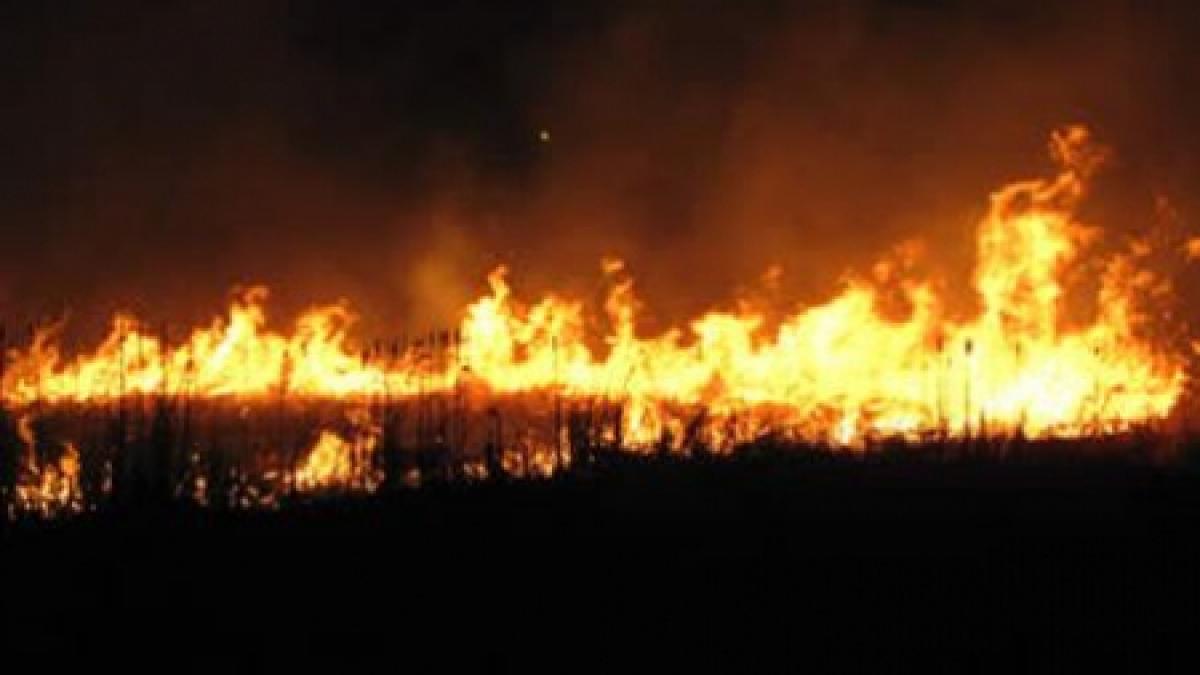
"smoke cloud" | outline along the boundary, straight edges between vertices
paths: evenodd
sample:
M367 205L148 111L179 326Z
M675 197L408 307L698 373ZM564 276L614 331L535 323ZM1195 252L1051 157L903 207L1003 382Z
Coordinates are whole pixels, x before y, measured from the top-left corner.
M523 3L519 10L462 0L436 3L230 3L223 7L185 3L15 3L0 15L0 81L7 93L1 106L0 313L15 321L70 312L82 332L96 328L118 307L184 324L209 318L236 284L267 283L280 319L313 302L348 298L364 314L368 330L448 323L500 262L510 264L514 286L534 294L551 288L595 298L605 255L625 258L658 327L720 302L778 265L778 296L800 301L824 298L849 268L863 271L900 242L922 237L932 265L954 279L970 270L973 227L996 185L1046 171L1045 138L1055 126L1082 121L1117 152L1088 206L1087 219L1119 232L1146 228L1163 198L1183 225L1193 221L1197 206L1188 189L1200 178L1195 13L1190 3L1081 2L1018 7L1006 2Z

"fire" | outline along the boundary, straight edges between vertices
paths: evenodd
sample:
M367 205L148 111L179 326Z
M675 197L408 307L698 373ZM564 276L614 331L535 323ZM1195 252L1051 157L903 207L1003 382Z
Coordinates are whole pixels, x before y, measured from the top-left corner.
M372 424L366 411L362 409L353 409L347 417L354 428L351 440L347 441L340 434L328 429L321 430L318 438L293 476L293 482L296 488L303 492L358 488L373 491L381 480L372 469L371 460L378 441L380 429Z
M136 393L218 398L284 396L337 398L406 397L468 389L489 394L548 393L567 401L603 401L622 405L622 443L630 448L678 447L695 419L704 419L700 435L711 447L724 448L766 432L854 447L873 437L964 437L1021 433L1032 438L1116 432L1167 417L1184 391L1185 358L1146 336L1143 296L1170 293L1169 282L1142 268L1144 244L1104 261L1096 295L1098 310L1088 324L1068 327L1064 321L1067 280L1101 232L1077 221L1075 211L1104 156L1076 126L1052 135L1051 153L1060 171L1050 178L1017 182L994 193L978 230L973 286L980 308L973 316L955 317L933 280L912 277L906 261L917 249L904 246L897 259L880 262L873 279L851 278L837 296L774 321L751 309L710 312L658 335L639 335L633 281L619 261L603 262L610 289L603 309L609 324L602 351L588 341L585 303L553 295L528 305L516 299L503 266L488 276L490 292L465 309L460 326L403 348L362 350L350 336L355 316L345 304L317 307L303 314L288 333L267 329L265 288L253 288L235 296L227 315L173 343L128 316L115 317L108 337L91 353L70 358L61 352L58 326L38 332L27 349L11 349L3 380L3 400L13 410L54 403L113 400ZM351 440L325 430L294 477L302 489L365 480L349 457L373 444L377 434L356 432ZM896 289L908 311L898 318L883 308L888 288ZM1189 242L1178 249L1195 256L1200 246Z
M68 441L64 446L57 461L39 462L36 455L36 440L31 424L31 418L27 415L17 419L17 433L26 450L23 475L15 489L15 507L21 511L38 513L47 517L65 511L77 511L81 509L83 495L80 486L80 455L74 444Z
M348 483L353 475L352 446L334 432L323 430L314 446L309 452L303 465L295 473L295 483L299 489L304 490Z

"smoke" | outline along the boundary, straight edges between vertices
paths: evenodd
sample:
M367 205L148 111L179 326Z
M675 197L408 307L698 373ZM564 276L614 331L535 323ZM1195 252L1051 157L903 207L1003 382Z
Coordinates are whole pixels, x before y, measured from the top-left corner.
M2 18L0 81L11 94L0 109L5 197L0 203L0 313L14 321L70 310L84 330L120 306L185 324L209 317L234 284L267 283L280 319L311 303L347 297L368 317L368 330L446 324L498 263L509 263L517 292L555 289L597 298L603 256L623 257L659 327L734 296L776 265L778 297L802 301L824 298L848 269L864 271L901 241L924 239L930 264L952 279L968 279L973 229L996 185L1046 171L1045 135L1064 122L1084 122L1118 154L1089 203L1088 219L1108 228L1135 230L1153 219L1154 199L1165 195L1185 224L1197 207L1187 189L1199 175L1194 18L1188 4L1141 6L1116 1L1017 7L1004 2L652 3L524 3L519 11L462 1L394 6L351 3L232 3L225 7L126 3L7 7Z

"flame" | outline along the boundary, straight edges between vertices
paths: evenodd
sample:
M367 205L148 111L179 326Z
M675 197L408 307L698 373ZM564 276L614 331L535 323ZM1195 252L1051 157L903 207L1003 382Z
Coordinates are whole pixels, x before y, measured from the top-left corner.
M952 316L938 283L912 276L907 260L921 252L918 244L901 246L898 260L882 260L871 279L849 278L837 296L822 304L800 308L775 323L749 305L736 311L712 311L655 336L639 335L634 284L620 260L603 261L609 292L603 307L608 323L602 351L591 346L583 302L551 295L529 305L515 298L504 266L488 275L490 292L466 308L458 330L435 333L403 348L360 350L350 336L355 317L345 304L317 307L302 314L289 333L266 328L266 289L253 288L236 295L226 316L172 344L130 317L117 315L108 336L94 352L70 359L61 352L57 325L38 332L27 349L12 349L3 379L3 400L17 410L42 402L110 400L135 393L217 397L283 395L342 398L379 395L406 397L467 387L493 394L552 392L569 400L601 400L622 405L622 443L635 449L680 442L698 410L703 410L705 442L723 448L767 431L852 447L876 436L1023 434L1037 438L1114 432L1167 417L1186 384L1184 357L1149 340L1141 295L1167 286L1139 265L1142 243L1103 262L1096 295L1098 310L1089 323L1068 328L1064 319L1068 277L1101 232L1077 221L1074 212L1104 156L1080 126L1054 133L1049 149L1060 170L1050 178L1017 182L994 192L977 234L973 288L979 300L979 312L965 318ZM359 443L325 430L294 477L305 488L356 480L346 458ZM896 293L907 310L898 318L884 306ZM1178 249L1195 256L1200 246L1190 241Z
M377 445L380 429L372 424L368 412L357 407L348 413L348 419L354 428L351 440L347 441L337 433L328 429L323 429L301 465L293 474L293 483L298 490L307 492L360 487L371 492L378 486L380 479L371 468L371 458Z
M79 511L82 507L82 492L80 486L80 455L74 443L67 441L57 461L41 463L37 460L35 446L36 440L32 427L32 418L28 415L22 415L17 422L17 433L26 450L23 475L15 487L15 506L18 511L49 516L65 511Z
M299 489L305 490L349 483L353 475L352 446L335 433L328 430L323 430L301 467L295 473L295 483Z
M1184 247L1185 252L1189 260L1195 260L1200 259L1200 237L1190 238L1185 242Z

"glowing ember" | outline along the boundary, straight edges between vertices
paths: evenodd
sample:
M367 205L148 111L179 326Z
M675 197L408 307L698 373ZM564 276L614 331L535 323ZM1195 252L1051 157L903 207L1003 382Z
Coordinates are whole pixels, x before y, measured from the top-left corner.
M514 298L503 266L489 275L490 293L466 308L458 331L436 334L419 346L366 358L348 336L354 315L343 305L316 308L303 314L289 334L266 329L264 288L238 295L226 316L171 346L127 316L117 317L108 336L93 353L69 359L61 352L55 328L39 332L28 349L12 350L3 382L4 401L15 410L39 403L108 400L135 393L187 393L196 397L285 395L342 398L362 396L414 397L422 392L553 393L567 400L601 400L623 404L622 441L627 447L678 446L701 409L703 442L719 449L766 432L854 447L870 436L971 436L1022 433L1033 438L1114 432L1166 417L1179 399L1186 379L1184 358L1146 336L1142 297L1170 292L1168 283L1141 267L1146 248L1142 243L1104 262L1097 293L1097 311L1088 324L1064 326L1066 274L1098 234L1073 217L1088 180L1103 158L1080 127L1054 134L1050 150L1061 171L1053 178L1015 183L995 192L979 229L973 286L981 303L975 317L953 318L934 282L906 276L908 251L876 267L875 280L853 279L830 301L798 310L774 324L755 311L711 312L657 336L638 335L633 283L617 260L604 262L610 289L604 308L610 324L602 354L586 343L584 303L552 296L527 306ZM301 489L365 480L350 458L377 435L349 440L326 430L294 477ZM882 310L886 291L897 287L907 309L900 319ZM1190 243L1178 249L1193 254L1199 249Z

